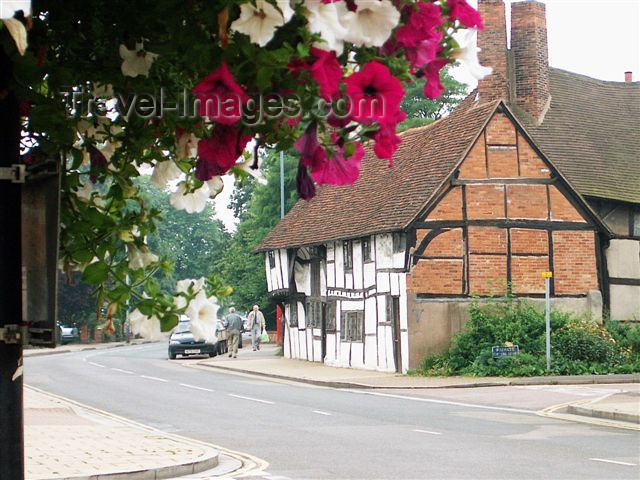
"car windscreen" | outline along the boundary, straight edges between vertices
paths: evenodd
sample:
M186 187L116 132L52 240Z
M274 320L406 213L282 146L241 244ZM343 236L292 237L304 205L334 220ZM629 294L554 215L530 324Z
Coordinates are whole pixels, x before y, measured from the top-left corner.
M181 321L176 328L175 333L186 333L190 332L190 326L189 322L185 322Z

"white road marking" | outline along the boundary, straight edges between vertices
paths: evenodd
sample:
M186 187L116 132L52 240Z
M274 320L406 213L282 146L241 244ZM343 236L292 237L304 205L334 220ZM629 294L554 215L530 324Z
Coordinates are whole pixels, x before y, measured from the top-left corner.
M318 410L313 410L313 413L316 413L322 415L329 416L332 414L330 413Z
M422 402L459 406L482 409L503 411L535 415L537 411L505 407L501 407L484 405L467 403L434 399L415 397L392 394L344 389L337 389L339 390L357 394L361 394L386 397Z
M186 384L180 383L179 385L184 387L198 390L210 392L214 392L214 390L202 387Z
M90 364L97 367L104 368L105 368L105 366L94 362L87 362Z
M127 374L134 374L134 372L117 368L111 368L111 370Z
M413 429L414 432L430 434L435 435L441 435L441 432L430 431L419 429Z
M144 378L157 381L164 382L168 382L168 380L156 377L148 376L144 375L140 375L141 378Z
M617 464L627 466L636 466L636 464L627 462L618 461L606 459L594 458L589 458L589 460L607 463Z
M274 404L274 402L258 399L251 397L244 396L240 395L232 394L227 394L230 396L237 398L253 401L261 403L270 404Z

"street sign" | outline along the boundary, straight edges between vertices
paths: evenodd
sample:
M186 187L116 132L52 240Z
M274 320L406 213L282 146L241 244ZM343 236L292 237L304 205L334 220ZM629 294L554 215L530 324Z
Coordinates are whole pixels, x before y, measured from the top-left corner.
M492 346L492 355L494 358L517 355L519 352L519 345L514 345L512 346Z

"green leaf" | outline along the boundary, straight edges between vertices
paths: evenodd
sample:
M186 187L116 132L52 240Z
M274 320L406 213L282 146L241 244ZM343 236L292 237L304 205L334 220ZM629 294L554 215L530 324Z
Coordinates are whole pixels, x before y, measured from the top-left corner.
M100 284L104 282L108 279L109 273L109 267L106 263L102 262L96 262L86 267L83 273L83 281L86 283L96 285Z

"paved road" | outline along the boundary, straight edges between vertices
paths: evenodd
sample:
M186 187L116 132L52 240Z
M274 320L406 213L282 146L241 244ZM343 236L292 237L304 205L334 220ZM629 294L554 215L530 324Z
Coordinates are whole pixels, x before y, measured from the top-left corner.
M161 429L255 455L270 462L268 473L296 479L308 478L489 479L638 479L640 434L636 432L559 421L534 415L536 409L563 401L600 395L612 386L527 388L505 387L478 390L456 389L427 392L338 390L273 381L186 367L191 362L167 361L165 344L139 346L29 358L25 359L25 380L28 384Z

